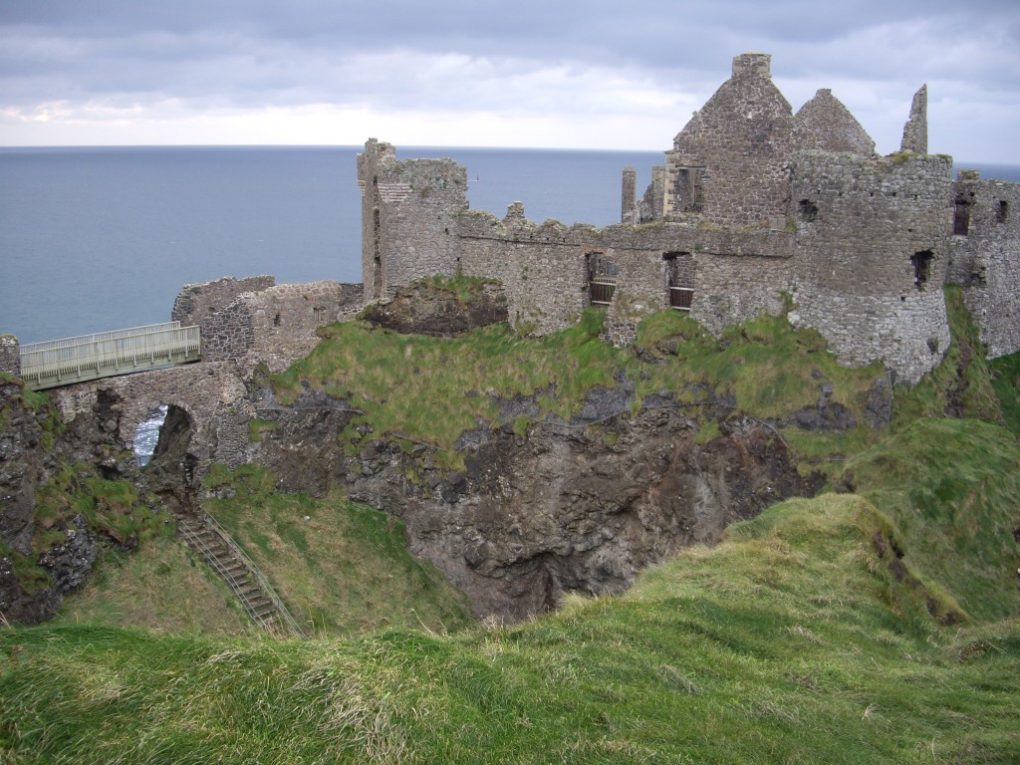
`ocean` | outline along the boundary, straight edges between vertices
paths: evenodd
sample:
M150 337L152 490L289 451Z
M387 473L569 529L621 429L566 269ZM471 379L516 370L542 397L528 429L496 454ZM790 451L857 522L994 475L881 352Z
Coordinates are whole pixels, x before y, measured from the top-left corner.
M318 280L360 281L360 201L354 164L359 147L160 147L150 148L0 148L0 333L10 332L27 342L166 321L181 285L230 276L273 274L279 283ZM503 215L511 201L524 201L528 219L608 225L619 221L621 171L626 165L637 168L639 194L648 182L651 167L664 161L661 152L616 152L398 147L398 158L451 156L467 168L470 207ZM1020 168L960 164L982 170L982 176L1020 181Z

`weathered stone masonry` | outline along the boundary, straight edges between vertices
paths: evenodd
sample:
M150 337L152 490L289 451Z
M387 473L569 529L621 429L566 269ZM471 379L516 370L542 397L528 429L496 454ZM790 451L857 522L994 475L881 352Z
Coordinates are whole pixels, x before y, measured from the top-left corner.
M900 153L877 157L872 138L830 90L822 89L796 113L771 81L770 56L744 53L734 59L732 75L677 135L641 200L637 200L632 168L623 170L621 224L604 228L527 222L522 203L513 203L504 219L467 209L465 171L450 160L397 161L393 147L370 139L358 161L358 177L363 193L363 267L366 299L388 298L399 287L430 274L466 274L499 279L506 289L511 320L519 330L545 333L569 326L589 303L607 304L606 337L617 344L631 341L641 317L670 305L670 295L684 294L679 306L713 332L759 314L781 312L789 295L797 304L789 320L821 331L843 363L857 366L880 360L910 383L938 364L950 342L942 286L947 281L962 285L991 357L1020 350L1020 240L1015 209L1020 200L1018 185L966 176L953 185L950 157L927 155L926 87L914 95ZM971 230L956 234L965 214Z
M1006 355L1020 349L1020 217L1020 185L992 180L980 180L976 171L962 173L959 181L954 185L953 206L954 233L950 242L949 281L962 285L966 304L977 322L981 336L991 358Z
M263 361L273 371L281 371L294 361L310 352L318 340L315 332L318 327L337 321L346 310L361 306L362 290L360 284L341 284L330 280L309 283L276 285L256 292L241 293L226 305L204 317L200 323L203 346L203 359L207 361L236 360L244 369Z
M242 293L256 292L275 286L275 277L267 275L262 275L239 279L232 277L225 277L211 282L185 285L176 297L171 313L171 320L180 322L185 326L199 324L206 317L221 310Z

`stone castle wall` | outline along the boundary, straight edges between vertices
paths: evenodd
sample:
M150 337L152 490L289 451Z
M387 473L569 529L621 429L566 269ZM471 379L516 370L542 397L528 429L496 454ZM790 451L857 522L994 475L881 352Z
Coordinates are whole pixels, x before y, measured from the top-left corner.
M271 371L281 371L298 359L308 354L319 341L316 331L319 327L338 321L343 313L360 306L362 301L362 285L323 281L308 283L279 285L244 298L250 307L254 332L253 354L258 360L266 362Z
M206 283L185 285L176 297L171 314L171 321L180 321L183 326L200 324L205 317L227 307L238 295L248 292L257 292L275 285L275 277L261 275L239 279L232 277L226 277Z
M765 312L776 313L783 309L782 293L790 281L785 263L793 254L793 236L789 232L705 230L678 223L662 223L646 226L612 226L601 229L581 224L567 227L552 221L540 225L525 220L523 207L516 202L502 221L485 212L467 211L458 218L460 273L498 279L506 291L511 321L517 329L543 334L573 325L591 300L589 289L589 263L595 257L605 270L603 275L616 285L611 305L607 307L606 337L618 345L633 339L639 320L670 305L666 256L690 255L694 262L691 287L695 288L691 314L713 331Z
M216 312L202 317L200 327L203 361L221 361L236 360L246 357L254 347L255 335L252 312L249 302L245 298L252 292L234 299L231 303Z
M813 98L804 104L797 112L794 118L793 133L793 142L796 150L818 150L830 152L843 152L868 156L875 156L875 143L856 119L842 103L832 95L831 89L818 89Z
M512 206L509 215L502 221L487 213L464 213L459 220L459 271L465 275L498 279L503 284L511 323L519 332L543 334L566 328L577 321L586 303L584 264L585 233L578 227L567 227L554 223L539 226L524 220L522 206Z
M797 222L796 251L792 274L798 321L819 330L830 341L832 349L843 361L857 366L881 359L907 381L914 382L939 362L950 341L942 291L947 269L951 159L924 155L898 155L882 159L816 152L801 152L791 161L791 217Z
M363 285L322 281L302 284L284 284L238 295L229 305L203 319L201 325L204 361L236 360L245 364L263 361L274 371L280 371L309 352L318 341L316 330L320 327L338 320L342 313L361 303Z
M964 300L978 327L990 359L1020 351L1020 185L991 180L980 181L976 173L964 173L953 187L954 215L955 230L960 231L951 237L951 250L948 280L963 287Z

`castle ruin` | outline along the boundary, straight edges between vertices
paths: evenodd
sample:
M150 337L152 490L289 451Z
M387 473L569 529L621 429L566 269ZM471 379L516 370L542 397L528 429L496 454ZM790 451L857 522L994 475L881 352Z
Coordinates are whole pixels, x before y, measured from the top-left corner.
M504 219L468 208L466 170L451 160L397 160L393 146L370 139L358 159L358 181L362 190L363 280L365 301L384 299L417 279L434 274L477 276L498 279L506 290L512 323L522 332L547 333L571 325L588 304L606 308L605 336L616 344L630 343L643 316L670 307L684 311L713 332L757 315L787 310L792 324L818 329L843 363L856 366L880 361L913 384L938 363L950 343L942 285L960 283L991 358L1020 350L1020 184L981 180L969 171L953 182L951 157L927 154L927 90L923 86L914 97L899 153L880 158L868 133L830 90L822 89L796 113L771 80L770 55L750 53L734 57L732 75L678 133L640 200L633 168L623 170L621 224L605 227L529 222L520 203L512 203Z

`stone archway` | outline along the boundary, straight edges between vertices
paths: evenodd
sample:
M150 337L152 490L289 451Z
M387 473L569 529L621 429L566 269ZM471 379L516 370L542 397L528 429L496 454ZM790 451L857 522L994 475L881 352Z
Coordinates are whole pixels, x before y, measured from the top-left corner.
M254 406L235 366L226 362L210 362L130 375L55 389L53 394L65 422L71 423L84 416L83 422L90 422L101 408L100 427L123 448L134 452L134 442L140 424L150 419L155 408L162 405L167 406L167 419L159 428L164 440L177 433L159 452L177 452L178 461L188 455L189 470L188 483L193 486L202 478L201 474L213 461L235 466L246 461L249 444L247 423L254 414ZM183 447L180 438L188 433L187 445ZM148 475L154 472L146 469L142 473Z

